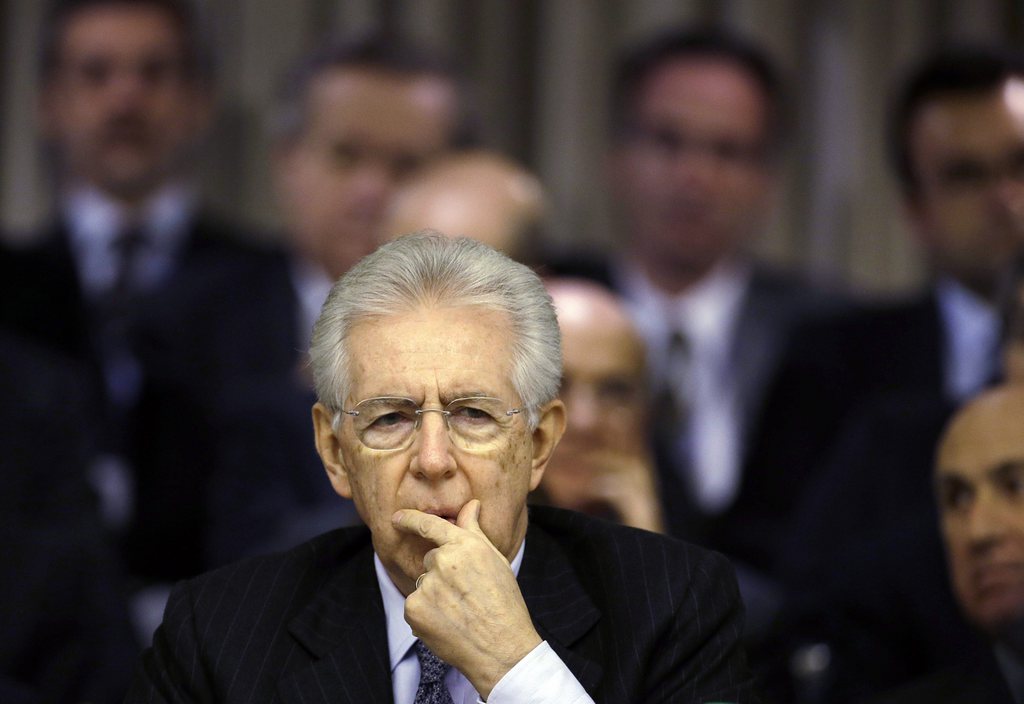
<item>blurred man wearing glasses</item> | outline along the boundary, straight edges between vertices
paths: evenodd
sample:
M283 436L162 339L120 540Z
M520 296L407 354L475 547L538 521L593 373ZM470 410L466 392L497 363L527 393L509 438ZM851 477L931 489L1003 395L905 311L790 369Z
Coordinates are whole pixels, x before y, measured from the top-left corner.
M649 442L650 410L644 346L619 297L593 281L555 277L544 282L556 308L562 338L563 376L560 396L566 405L566 431L534 500L603 517L635 527L660 532L664 530L653 454Z
M751 700L743 655L737 646L743 614L729 566L716 556L676 541L555 509L526 506L527 493L539 483L565 425L565 409L557 395L562 366L555 310L540 281L529 269L477 242L428 234L398 239L361 261L333 287L314 331L311 354L318 399L313 409L316 444L334 490L354 502L367 527L335 530L282 555L237 563L177 587L128 701L449 702L627 702Z

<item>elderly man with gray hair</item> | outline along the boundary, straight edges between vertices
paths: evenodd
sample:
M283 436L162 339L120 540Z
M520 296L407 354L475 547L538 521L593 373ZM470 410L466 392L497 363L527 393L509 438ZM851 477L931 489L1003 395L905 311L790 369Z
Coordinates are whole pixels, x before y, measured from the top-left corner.
M384 245L335 283L314 330L311 355L319 400L312 411L317 447L335 492L353 500L366 527L337 529L283 554L242 561L177 586L151 648L145 654L128 702L471 702L752 702L745 657L738 646L743 610L730 568L724 558L672 539L551 508L527 507L527 493L538 485L565 426L565 409L557 394L561 370L559 331L551 301L538 278L528 269L481 243L431 234L406 237Z

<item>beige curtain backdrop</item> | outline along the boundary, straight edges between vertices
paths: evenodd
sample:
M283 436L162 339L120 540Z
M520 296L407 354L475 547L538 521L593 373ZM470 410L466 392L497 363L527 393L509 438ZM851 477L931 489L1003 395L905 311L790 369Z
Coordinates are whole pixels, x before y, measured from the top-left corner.
M379 26L393 27L426 44L444 48L460 60L477 87L485 144L508 153L536 171L549 189L553 205L549 230L552 247L611 246L615 238L603 182L608 68L619 48L673 22L715 22L727 24L765 43L789 75L797 125L773 224L757 244L764 257L874 293L896 293L914 285L921 275L884 160L881 139L887 97L893 81L919 53L944 42L969 39L1011 42L1024 36L1024 5L1018 0L472 0L203 0L200 4L210 21L219 60L220 110L201 169L209 200L231 215L273 232L276 220L269 174L269 144L264 127L277 83L287 67L328 33L346 35ZM4 69L0 79L0 225L13 240L47 217L50 191L37 143L34 113L36 37L45 2L38 0L0 0Z

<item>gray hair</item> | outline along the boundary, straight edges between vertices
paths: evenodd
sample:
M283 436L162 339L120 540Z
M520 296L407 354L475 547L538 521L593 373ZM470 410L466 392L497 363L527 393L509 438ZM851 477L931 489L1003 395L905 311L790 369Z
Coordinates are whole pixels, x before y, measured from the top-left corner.
M509 320L512 343L512 385L522 400L531 429L537 426L540 406L557 397L562 371L560 335L554 307L539 277L533 271L482 243L466 238L450 238L434 231L426 230L387 243L361 261L333 285L313 330L310 358L318 400L335 413L342 409L351 384L347 337L354 326L365 320L390 316L422 307L475 306L505 314Z

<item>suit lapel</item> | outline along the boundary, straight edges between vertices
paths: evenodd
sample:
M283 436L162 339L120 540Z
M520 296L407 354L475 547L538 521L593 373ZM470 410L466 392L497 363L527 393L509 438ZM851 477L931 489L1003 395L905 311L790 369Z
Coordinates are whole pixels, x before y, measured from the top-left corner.
M781 347L780 324L778 312L779 305L773 290L764 280L763 275L755 268L744 296L733 338L733 346L730 352L740 414L741 444L745 446L750 428L761 405L767 383L777 365Z
M575 571L568 558L557 544L545 531L531 523L528 534L527 545L518 579L526 604L538 631L573 673L586 690L592 693L597 691L603 672L602 667L584 654L576 647L582 638L592 630L600 618L600 613L578 579Z
M288 624L289 633L312 655L313 664L282 679L278 688L282 701L291 704L352 704L368 702L391 702L393 697L384 612L372 560L372 548L367 541L366 546L335 571L308 606Z

